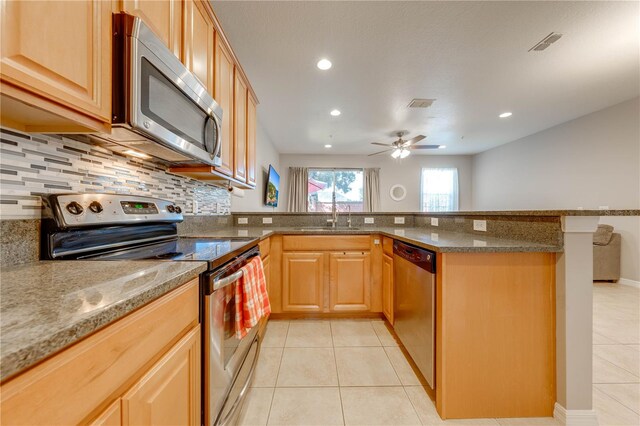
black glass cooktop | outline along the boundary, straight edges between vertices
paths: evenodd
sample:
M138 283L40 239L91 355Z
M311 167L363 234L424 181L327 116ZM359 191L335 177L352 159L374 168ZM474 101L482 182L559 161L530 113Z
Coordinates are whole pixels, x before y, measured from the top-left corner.
M147 260L151 259L164 260L189 261L204 261L211 262L243 249L254 239L214 239L192 238L179 238L174 240L131 248L119 250L107 253L85 257L85 259L100 260Z

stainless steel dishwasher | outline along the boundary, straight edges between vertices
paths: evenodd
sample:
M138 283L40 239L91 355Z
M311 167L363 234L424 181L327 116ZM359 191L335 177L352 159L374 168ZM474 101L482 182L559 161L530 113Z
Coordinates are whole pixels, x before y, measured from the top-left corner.
M436 253L394 240L394 288L395 295L394 318L394 330L432 389L434 389L435 333L435 293Z

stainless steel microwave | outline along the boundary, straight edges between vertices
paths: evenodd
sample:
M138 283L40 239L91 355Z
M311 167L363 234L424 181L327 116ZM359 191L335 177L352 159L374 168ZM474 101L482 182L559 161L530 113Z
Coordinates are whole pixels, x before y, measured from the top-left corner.
M113 79L112 102L112 130L110 134L93 135L92 139L98 138L115 144L118 148L108 144L110 148L135 156L150 155L173 164L184 164L203 163L215 166L221 165L221 127L223 111L196 76L189 71L140 18L123 13L113 15Z

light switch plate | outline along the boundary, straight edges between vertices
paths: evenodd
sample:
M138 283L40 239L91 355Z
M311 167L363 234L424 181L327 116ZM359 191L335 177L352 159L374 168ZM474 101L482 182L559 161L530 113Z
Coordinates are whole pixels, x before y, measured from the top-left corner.
M262 219L262 223L265 224L272 224L272 218L270 217L263 217Z
M487 229L486 220L474 220L473 223L473 229L476 231L485 231L485 233Z
M438 226L438 218L433 217L432 219L431 217L431 225L434 226Z
M405 218L403 217L394 217L394 224L404 224L405 222Z
M238 218L238 224L248 224L248 218Z
M473 243L474 247L486 247L487 245L486 241L482 240L476 240L474 239Z
M198 214L199 212L199 208L198 201L194 199L193 202L193 212L194 214Z
M380 244L380 240L378 239L374 239L374 245L378 245Z
M374 224L374 218L370 217L365 217L364 219L364 223L367 224Z

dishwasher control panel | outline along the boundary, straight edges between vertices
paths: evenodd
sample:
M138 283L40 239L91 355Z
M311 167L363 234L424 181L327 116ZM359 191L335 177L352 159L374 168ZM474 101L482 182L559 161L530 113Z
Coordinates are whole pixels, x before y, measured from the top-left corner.
M436 273L436 253L431 251L398 241L394 241L393 250L394 254L432 273Z

